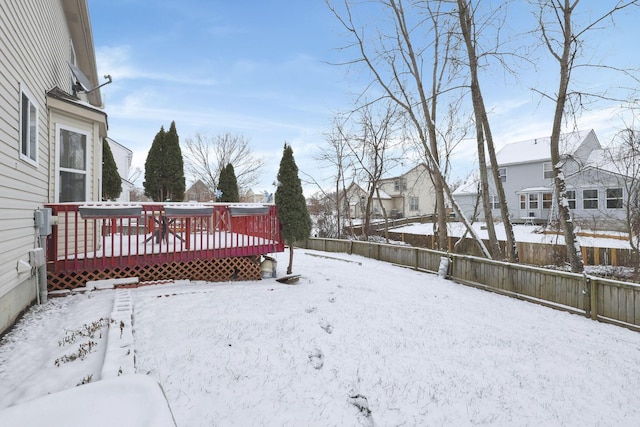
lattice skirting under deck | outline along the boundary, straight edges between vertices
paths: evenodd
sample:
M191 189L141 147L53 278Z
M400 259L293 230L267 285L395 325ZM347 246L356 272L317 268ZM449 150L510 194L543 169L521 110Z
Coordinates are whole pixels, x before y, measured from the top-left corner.
M119 278L138 277L140 282L171 280L192 280L216 282L234 280L261 280L260 261L259 257L246 257L220 258L206 260L198 260L179 262L175 262L153 265L148 265L77 272L48 272L47 282L49 291L84 287L88 281L101 280Z

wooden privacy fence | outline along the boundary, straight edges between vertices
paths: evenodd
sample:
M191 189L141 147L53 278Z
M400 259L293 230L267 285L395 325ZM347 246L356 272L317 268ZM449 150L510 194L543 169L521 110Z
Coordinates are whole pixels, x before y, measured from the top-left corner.
M534 265L562 265L569 262L565 245L529 242L517 242L518 251L521 262ZM614 248L582 247L582 257L585 265L633 266L632 261L632 254L630 249ZM404 242L416 247L431 249L435 247L433 235L425 235L402 233L390 231L388 235L390 239ZM478 256L482 255L474 239L466 238L458 246L458 252ZM454 236L449 236L449 247L454 247L459 238ZM500 245L504 250L505 242L501 240ZM485 245L489 245L488 240L484 240Z
M520 264L515 264L467 255L450 254L428 249L348 240L309 238L304 246L308 249L330 252L340 252L359 255L427 272L437 272L443 257L449 259L448 277L456 282L577 314L585 315L591 319L626 327L640 332L640 285L579 274L552 270Z

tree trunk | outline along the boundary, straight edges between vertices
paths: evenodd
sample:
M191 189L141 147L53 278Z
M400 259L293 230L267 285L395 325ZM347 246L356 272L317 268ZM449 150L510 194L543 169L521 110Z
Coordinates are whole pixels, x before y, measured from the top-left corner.
M488 191L488 177L486 171L486 161L484 153L484 137L486 140L492 174L500 206L501 216L506 235L506 252L510 261L515 262L519 261L518 253L503 186L499 174L499 170L495 153L495 148L478 77L478 61L474 43L475 36L472 32L472 21L467 1L463 0L458 0L459 18L461 28L468 54L471 79L471 92L478 138L478 152L482 191L482 198L490 243L494 256L502 255L502 251L499 246L492 221L492 217Z
M379 188L376 187L376 196L378 200L381 209L383 213L383 215L385 227L384 229L385 241L388 245L389 241L388 226L388 217L386 209L384 206L380 197Z
M554 114L553 125L550 143L551 151L551 159L553 167L555 191L558 202L558 211L560 222L564 231L565 242L572 272L584 272L584 266L571 215L566 196L566 185L564 175L561 170L560 155L559 149L561 125L563 120L569 82L572 57L572 48L573 38L571 22L572 9L569 0L564 0L564 5L561 9L563 13L562 17L564 25L563 51L560 59L560 81L556 106Z
M292 274L293 257L294 253L294 246L295 245L291 244L289 246L289 263L288 265L286 274L288 275Z

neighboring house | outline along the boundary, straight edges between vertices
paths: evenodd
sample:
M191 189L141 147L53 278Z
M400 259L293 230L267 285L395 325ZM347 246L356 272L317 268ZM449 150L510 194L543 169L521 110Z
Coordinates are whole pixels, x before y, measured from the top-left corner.
M133 151L124 146L111 138L107 137L106 139L112 152L117 168L118 174L120 175L122 183L122 192L116 201L125 202L129 202L131 192L134 188L134 184L128 180L130 173Z
M383 214L380 204L384 207L389 218L399 218L407 216L415 216L435 213L435 190L426 165L420 164L400 176L382 179L378 181L379 199L374 192L374 202L372 208L372 218L382 218ZM347 189L345 202L351 218L363 218L366 207L367 191L361 186L353 182Z
M388 212L391 217L408 217L431 214L435 214L435 205L436 201L434 185L429 172L425 164L420 164L405 173L396 177L381 179L379 182L379 189L391 197L391 213Z
M202 180L198 179L187 189L185 193L185 197L184 201L191 202L210 202L215 201L215 195L209 188Z
M594 130L580 131L561 135L560 148L562 168L567 186L569 203L574 221L592 226L597 222L602 224L621 219L624 214L622 202L624 195L624 177L603 164L603 151ZM513 222L525 222L546 223L557 219L557 202L555 195L553 180L553 170L550 155L550 138L546 137L513 143L505 145L496 155L507 204ZM454 192L454 197L468 218L472 218L473 208L478 198L477 178L468 182ZM493 179L490 176L490 200L495 220L500 218L500 207ZM478 217L483 218L482 208L480 204Z
M348 217L352 219L364 219L366 210L366 205L368 194L359 184L352 182L340 198L345 214L348 212ZM374 197L373 205L371 209L373 218L382 218L383 216L382 210L380 206L380 201L381 201L388 215L391 215L392 204L391 203L391 197L383 191L380 191L380 198Z
M8 328L22 311L38 298L38 283L34 260L39 244L39 235L34 217L48 203L100 200L102 152L101 145L107 131L107 116L101 108L102 103L100 91L74 93L75 80L68 63L74 64L85 76L92 88L99 86L87 0L48 0L44 1L4 1L0 9L0 23L5 30L0 41L0 174L0 279L0 333Z
M245 203L273 203L273 195L265 191L261 193L256 193L250 189L240 195L240 202Z

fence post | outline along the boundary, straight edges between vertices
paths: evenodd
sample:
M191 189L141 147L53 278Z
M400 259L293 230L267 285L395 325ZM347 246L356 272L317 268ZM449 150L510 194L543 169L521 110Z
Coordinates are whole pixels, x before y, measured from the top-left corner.
M418 270L419 264L419 249L417 248L415 248L415 270Z
M591 320L597 320L598 311L597 300L598 302L597 287L597 280L587 277L586 279L588 284L590 285L590 304Z

